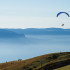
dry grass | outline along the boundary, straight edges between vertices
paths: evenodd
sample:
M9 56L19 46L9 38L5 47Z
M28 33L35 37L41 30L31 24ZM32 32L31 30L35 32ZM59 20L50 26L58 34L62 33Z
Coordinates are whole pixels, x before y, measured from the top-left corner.
M41 66L40 60L42 62L43 66L44 66L48 64L55 63L58 61L58 62L62 60L69 59L70 57L70 52L64 52L62 53L58 53L48 54L36 57L30 59L18 61L15 61L3 63L0 64L0 70L35 70L40 68Z

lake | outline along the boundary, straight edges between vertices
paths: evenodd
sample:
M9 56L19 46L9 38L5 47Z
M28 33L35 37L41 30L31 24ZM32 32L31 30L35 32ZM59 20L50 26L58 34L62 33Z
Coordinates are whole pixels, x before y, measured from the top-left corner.
M26 35L26 38L11 38L13 39L9 38L8 39L6 38L0 38L0 63L8 61L12 61L20 59L24 59L23 60L38 56L50 53L61 52L69 52L70 50L70 35Z

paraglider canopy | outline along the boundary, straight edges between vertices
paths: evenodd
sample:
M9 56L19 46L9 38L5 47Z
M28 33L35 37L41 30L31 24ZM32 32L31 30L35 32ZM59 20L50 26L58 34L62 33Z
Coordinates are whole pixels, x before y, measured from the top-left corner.
M59 12L56 17L59 17L59 15L64 14L65 14L69 17L70 17L68 13L66 12Z

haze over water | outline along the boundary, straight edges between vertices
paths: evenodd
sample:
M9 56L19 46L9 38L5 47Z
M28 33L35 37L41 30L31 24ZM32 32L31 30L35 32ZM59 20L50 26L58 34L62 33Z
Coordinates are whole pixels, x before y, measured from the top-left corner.
M12 38L7 38L9 39L5 38L1 38L0 41L0 62L12 61L20 59L24 59L22 60L27 59L38 56L50 53L61 52L66 52L70 51L70 35L26 35L26 38L14 38L16 39Z

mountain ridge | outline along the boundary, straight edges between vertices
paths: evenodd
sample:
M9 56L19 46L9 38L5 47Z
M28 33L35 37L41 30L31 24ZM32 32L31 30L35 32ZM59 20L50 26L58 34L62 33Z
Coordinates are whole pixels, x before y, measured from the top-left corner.
M11 31L15 32L19 34L23 34L24 33L26 35L70 35L70 29L66 29L58 28L29 28L25 29L8 29Z
M5 29L0 29L0 38L12 38L21 37L21 36L25 37L24 34L19 34L13 31L11 31L8 29L9 30Z

